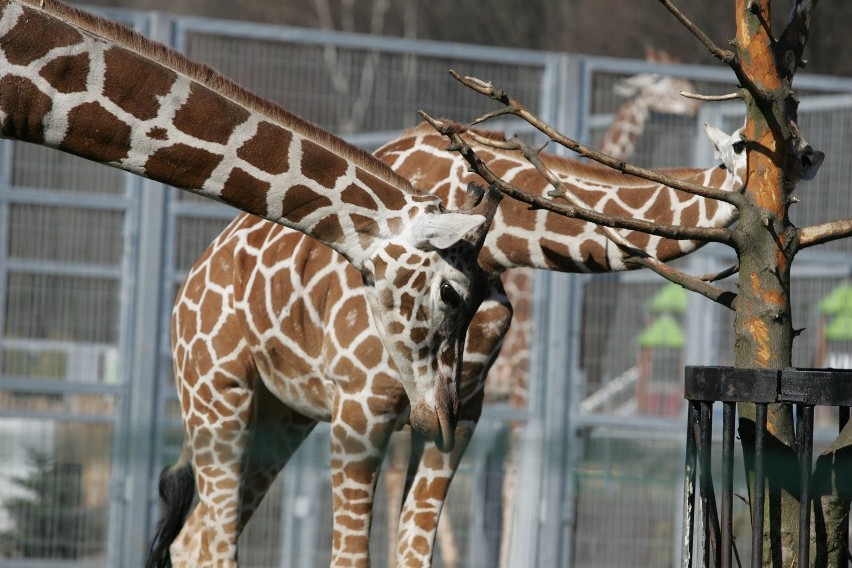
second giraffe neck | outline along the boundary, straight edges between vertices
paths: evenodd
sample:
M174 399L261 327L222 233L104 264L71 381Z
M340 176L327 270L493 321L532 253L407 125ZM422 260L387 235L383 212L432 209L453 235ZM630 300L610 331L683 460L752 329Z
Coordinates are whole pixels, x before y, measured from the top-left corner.
M640 97L634 97L624 102L620 105L610 126L604 135L599 151L617 159L626 160L631 157L634 152L637 142L644 132L645 125L650 114L650 109L647 101Z
M529 208L525 203L505 198L500 204L480 256L480 265L495 273L516 267L528 267L567 272L598 272L627 269L619 249L607 240L594 224ZM545 162L570 190L589 207L601 212L666 224L718 227L726 226L736 219L736 209L728 204L698 197L596 165L542 153ZM435 190L448 204L460 203L468 181L482 181L469 172L467 162L456 153L446 151L446 139L436 133L429 125L424 124L407 131L399 138L377 150L376 155L399 173L416 182L417 188ZM533 195L545 196L552 188L530 163L517 153L496 150L468 140L472 147L499 177ZM691 241L675 241L639 233L623 231L629 241L662 261L668 261L693 251L699 244ZM694 169L665 170L670 175L685 180L727 190L734 188L735 177L721 166L706 170Z

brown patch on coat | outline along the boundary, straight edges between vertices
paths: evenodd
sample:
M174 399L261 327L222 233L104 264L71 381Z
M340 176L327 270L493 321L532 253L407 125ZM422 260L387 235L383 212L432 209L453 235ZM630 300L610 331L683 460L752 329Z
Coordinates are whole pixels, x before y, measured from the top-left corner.
M223 96L208 88L192 82L189 96L185 103L178 109L174 116L173 123L176 128L190 136L198 139L221 144L227 143L231 135L238 126L246 121L250 115L249 111Z
M104 82L104 96L129 113L141 120L150 120L158 115L160 108L158 98L168 94L177 78L176 73L125 49L114 47L105 52L106 72ZM206 124L214 124L218 119L217 115L207 115Z
M98 103L91 102L82 104L72 109L68 114L68 129L64 140L58 145L58 149L103 162L116 162L128 156L131 146L131 127L117 118Z
M62 21L47 16L37 11L24 6L24 14L19 18L14 27L0 38L0 47L9 63L15 65L27 65L47 54L50 50L79 43L83 40L82 34Z
M381 201L386 209L393 211L400 211L404 209L407 203L406 194L397 187L392 185L386 181L375 176L367 172L361 168L356 168L355 173L358 180L373 191L374 196Z
M334 188L338 179L345 174L348 168L348 162L328 149L310 140L304 139L301 144L301 157L300 170L304 176L329 189Z
M259 123L255 134L237 150L237 156L252 165L270 174L277 175L288 171L290 167L289 147L292 141L292 132L271 123L264 121Z
M318 193L306 186L302 185L294 185L288 189L284 197L282 217L290 221L297 223L307 216L315 212L320 209L330 207L333 203L331 199L325 195Z
M71 56L61 56L52 60L42 67L40 75L52 85L58 92L65 93L82 92L86 90L86 83L89 72L90 61L87 52Z
M179 143L158 150L151 155L144 166L146 176L157 181L182 188L200 190L209 178L216 167L222 160L221 156L202 149L194 148L185 144Z
M0 110L6 115L1 125L3 136L36 143L44 143L44 128L43 121L45 116L52 108L52 102L49 96L41 92L31 80L23 77L8 75L0 78Z
M233 168L222 189L221 198L230 204L242 210L262 217L268 214L267 203L267 196L271 187L269 183L256 178L240 168Z

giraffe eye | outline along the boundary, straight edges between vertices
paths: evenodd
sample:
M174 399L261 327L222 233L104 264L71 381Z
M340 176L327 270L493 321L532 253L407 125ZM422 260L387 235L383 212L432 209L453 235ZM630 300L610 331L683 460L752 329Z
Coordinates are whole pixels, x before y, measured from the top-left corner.
M445 280L440 284L440 293L442 301L450 307L453 308L458 308L462 302L461 298L457 292L449 282Z
M740 154L744 151L746 147L746 143L743 139L732 144L732 148L733 150L736 154Z

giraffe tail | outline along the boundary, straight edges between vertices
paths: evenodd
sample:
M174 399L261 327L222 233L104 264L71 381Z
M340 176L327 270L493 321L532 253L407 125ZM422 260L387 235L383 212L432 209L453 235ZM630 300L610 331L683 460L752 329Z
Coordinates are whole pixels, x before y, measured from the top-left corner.
M182 459L175 464L164 469L159 478L159 491L163 506L163 513L151 544L144 568L168 568L172 566L169 549L182 528L190 512L196 492L194 473L190 461Z

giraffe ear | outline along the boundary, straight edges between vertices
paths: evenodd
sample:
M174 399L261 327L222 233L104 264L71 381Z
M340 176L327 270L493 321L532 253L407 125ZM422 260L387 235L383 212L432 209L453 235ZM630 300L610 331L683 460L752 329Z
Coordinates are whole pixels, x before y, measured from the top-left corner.
M705 131L710 139L714 146L714 160L721 160L722 157L720 149L723 144L726 143L730 136L721 130L711 125L705 123L703 126Z
M452 212L444 212L440 213L430 213L416 217L411 228L415 247L422 250L443 250L451 247L463 239L469 233L480 227L487 220L483 215Z

